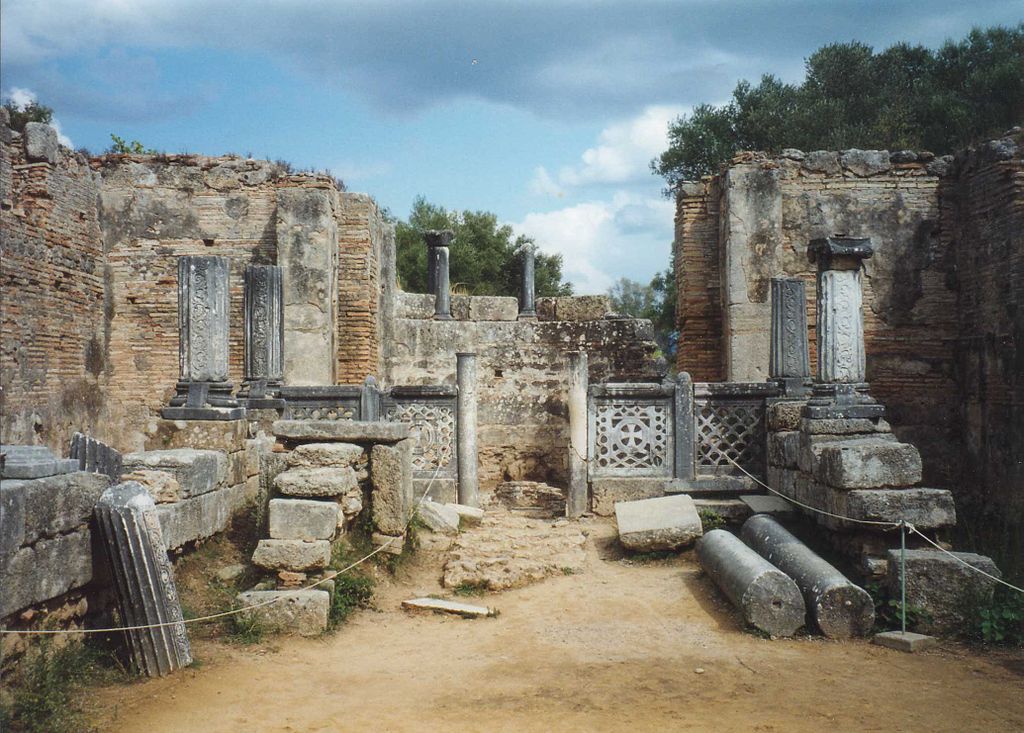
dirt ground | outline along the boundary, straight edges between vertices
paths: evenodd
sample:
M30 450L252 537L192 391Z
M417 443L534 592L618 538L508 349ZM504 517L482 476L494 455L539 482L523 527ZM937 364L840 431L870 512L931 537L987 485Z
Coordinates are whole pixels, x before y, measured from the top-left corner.
M951 642L923 654L907 655L861 642L834 642L812 636L773 641L744 632L728 603L700 572L691 556L647 564L624 561L614 548L614 526L597 521L591 525L584 573L554 577L526 588L465 599L498 608L501 616L478 621L400 611L399 602L416 594L440 593L438 559L426 556L400 571L396 581L378 589L376 610L360 612L335 634L316 640L280 638L252 647L201 639L192 646L200 665L170 678L95 691L89 706L98 729L123 732L202 731L634 731L1024 731L1024 652L984 653Z

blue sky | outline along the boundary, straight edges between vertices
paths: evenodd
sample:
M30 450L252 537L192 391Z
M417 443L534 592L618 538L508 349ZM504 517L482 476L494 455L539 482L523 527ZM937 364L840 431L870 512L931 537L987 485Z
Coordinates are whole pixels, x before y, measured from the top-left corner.
M665 147L667 121L702 102L725 102L737 80L773 73L790 82L801 79L804 57L825 43L857 39L881 48L898 41L936 45L977 25L1015 24L1024 17L1021 0L988 1L694 0L610 2L573 0L452 2L448 1L238 0L4 0L0 9L0 92L21 99L33 95L54 109L63 135L76 146L100 152L110 145L110 132L170 152L249 154L335 172L352 190L368 192L396 215L404 218L417 194L449 208L490 210L547 251L565 255L564 272L581 293L603 292L618 276L645 281L668 264L674 214L647 162Z

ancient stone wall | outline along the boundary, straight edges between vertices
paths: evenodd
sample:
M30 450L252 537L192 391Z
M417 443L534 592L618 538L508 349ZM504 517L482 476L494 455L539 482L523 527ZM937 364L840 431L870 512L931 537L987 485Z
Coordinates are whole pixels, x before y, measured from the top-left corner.
M101 377L109 367L105 357L103 249L96 208L98 181L87 159L57 145L55 132L50 146L33 146L33 156L26 155L30 135L13 132L6 126L6 115L0 124L0 226L2 241L0 252L0 437L4 443L45 443L55 449L64 449L73 430L97 431L107 411ZM46 136L47 125L32 128L34 137Z
M538 299L536 320L517 320L517 298L453 296L452 305L453 321L433 320L434 296L398 293L395 302L394 340L384 357L387 385L455 384L456 352L477 352L479 476L481 487L492 488L501 481L536 480L565 485L567 481L568 419L568 352L579 349L588 352L590 382L661 380L666 365L656 357L650 321L610 317L605 297Z

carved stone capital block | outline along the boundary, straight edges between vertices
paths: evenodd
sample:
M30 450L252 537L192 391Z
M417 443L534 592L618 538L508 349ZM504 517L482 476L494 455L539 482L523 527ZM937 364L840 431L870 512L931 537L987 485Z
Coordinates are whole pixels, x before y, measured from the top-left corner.
M183 256L178 259L178 300L180 380L184 382L226 382L228 377L229 266L227 258L214 256Z
M246 382L265 381L269 387L279 386L283 378L283 291L282 270L279 266L263 265L250 265L246 268L244 285L245 375Z

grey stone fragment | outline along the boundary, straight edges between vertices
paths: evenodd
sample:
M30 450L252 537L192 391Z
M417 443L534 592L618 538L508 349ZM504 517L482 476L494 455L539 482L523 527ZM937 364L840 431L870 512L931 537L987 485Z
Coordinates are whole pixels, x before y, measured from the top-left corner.
M691 497L683 494L628 502L619 502L614 506L620 542L629 550L644 552L664 550L673 550L693 544L703 534L701 521Z
M5 617L24 608L62 595L89 582L93 575L93 561L91 543L91 534L86 528L72 533L60 535L52 539L41 539L33 545L16 550L7 561L3 571L0 596L0 617Z
M444 599L424 597L407 600L402 602L402 608L408 610L422 610L455 615L466 618L484 618L498 615L495 610L487 607Z
M283 591L269 590L262 591L253 590L240 593L237 598L240 607L253 607L242 616L256 620L262 626L273 632L296 634L300 636L316 636L327 630L330 602L330 594L325 590L314 589L310 590Z
M790 636L805 623L805 602L794 581L729 532L717 528L707 533L697 545L697 553L702 568L740 611L747 623L773 636Z
M1002 575L992 560L985 556L972 553L956 552L954 557L938 550L912 549L906 551L906 606L924 610L931 617L931 621L923 620L917 626L921 632L939 634L954 634L964 630L968 624L973 624L976 610L991 603L995 581L971 569L976 568L998 578ZM898 598L900 593L900 550L891 550L887 553L888 567L886 586L891 597Z
M812 435L840 435L863 434L886 434L892 432L888 422L883 419L853 418L842 419L838 418L824 418L820 419L802 419L799 424L800 431Z
M462 525L478 525L482 520L485 513L483 509L456 503L444 503L443 506L450 509L458 514Z
M938 639L932 636L911 632L890 631L877 634L873 637L872 643L888 648L903 652L912 653L923 651L933 648L938 645Z
M396 556L401 555L404 549L405 536L393 536L375 532L371 534L371 541L374 546L383 548L382 552Z
M437 503L427 499L420 503L416 509L417 516L426 527L434 532L451 535L458 534L461 515L447 505Z
M57 163L59 148L59 141L56 129L50 125L40 122L28 122L23 132L26 158L31 162L46 162L53 164Z
M400 422L364 422L349 420L281 420L273 422L273 432L278 437L293 440L309 440L336 441L360 443L396 443L409 437L410 433L410 425Z
M512 297L488 296L471 296L469 300L469 319L473 321L515 321L518 316L518 306L517 299Z
M806 157L803 151L793 148L785 148L780 152L780 157L791 160L795 160L799 161L804 159Z
M25 541L25 481L17 480L2 480L0 484L0 572L2 572L7 560Z
M109 484L109 480L105 476L83 472L77 472L28 481L23 484L25 523L24 543L31 543L40 537L50 537L74 530L86 524L92 515L95 504Z
M273 483L279 492L288 496L309 497L332 497L339 496L356 487L358 483L355 470L350 466L342 467L312 468L293 468L277 475Z
M867 439L877 442L898 442L896 436L890 433L879 433L866 436L861 434L845 435L824 435L812 434L800 431L800 447L798 457L798 466L801 471L811 474L818 470L818 465L821 453L826 447L832 447L852 441L859 441Z
M403 534L413 511L411 440L395 446L376 445L371 448L370 465L372 489L371 502L374 527L383 534L394 536Z
M890 162L897 164L911 163L916 162L918 157L916 151L906 150L902 150L898 151L892 151L890 154Z
M349 443L309 443L298 446L286 456L288 465L292 467L318 467L347 466L356 464L365 451L361 446Z
M868 177L886 172L891 169L890 156L888 151L851 149L842 152L840 159L843 168L857 176Z
M838 174L840 169L838 153L831 151L814 151L806 154L803 161L803 168L809 171L823 173L827 175L834 175Z
M325 540L310 541L274 539L262 539L258 543L252 557L253 564L269 570L286 570L296 572L323 569L329 563L331 552L330 543Z
M904 520L922 529L933 529L955 526L956 518L954 499L952 493L947 490L920 488L900 489L854 490L846 493L844 515L854 519L896 522Z
M953 155L946 155L935 158L926 164L926 172L937 177L944 177L950 174L955 169L955 161Z
M156 503L175 503L183 498L181 487L173 473L153 470L135 470L121 475L121 481L135 481L144 486L153 498Z
M174 582L173 570L167 555L153 500L144 487L135 482L127 482L108 488L96 504L96 517L112 567L122 618L126 626L150 626L150 628L127 631L134 662L148 677L163 676L192 663L181 607Z
M330 501L318 501L298 499L274 499L269 502L269 533L271 539L320 540L329 540L333 538L338 525L339 507L337 503Z
M745 495L740 497L740 501L747 505L754 514L781 515L790 515L796 513L797 507L781 497L774 495Z
M794 580L803 595L806 607L819 629L828 637L843 639L867 635L874 625L874 601L867 592L852 583L835 568L794 536L770 516L762 514L751 517L744 524L741 535L744 542L759 554Z
M168 550L181 547L190 542L213 536L226 528L233 515L245 506L248 500L245 484L240 484L170 504L158 504L156 510L161 526L162 534Z
M799 428L801 411L806 402L785 400L772 403L767 407L767 426L769 431L794 431Z
M917 448L910 444L868 438L823 445L820 449L814 475L821 482L840 489L857 489L912 486L921 480L922 462Z
M194 497L214 490L224 485L228 478L228 458L223 452L211 450L199 450L188 448L148 451L125 454L122 459L123 470L127 473L138 470L163 471L173 474L180 487L182 497L187 498Z
M495 489L494 498L500 503L510 509L536 511L543 516L556 515L564 515L566 503L566 494L565 490L541 482L525 481L510 481L499 484ZM607 514L611 513L611 505Z
M769 465L784 468L790 468L794 469L798 467L798 461L800 442L800 433L795 431L769 433L767 440Z

